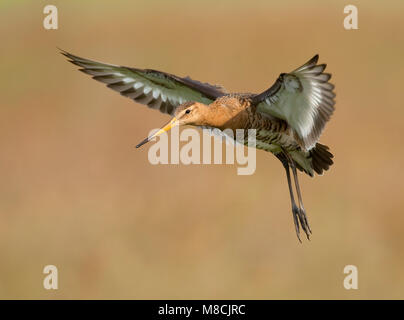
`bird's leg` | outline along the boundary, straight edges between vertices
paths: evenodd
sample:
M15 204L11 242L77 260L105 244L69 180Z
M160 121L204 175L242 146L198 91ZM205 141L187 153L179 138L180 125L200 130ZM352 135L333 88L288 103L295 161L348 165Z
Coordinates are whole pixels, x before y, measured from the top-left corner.
M297 236L299 241L301 242L300 236L300 232L299 221L298 219L300 210L297 206L295 202L292 186L288 160L286 159L281 161L285 169L287 178L290 195L293 217L296 233Z
M302 228L305 232L308 239L310 239L309 237L311 233L312 233L310 228L305 210L303 204L302 199L298 177L296 166L293 160L292 159L291 166L294 178L297 195L299 204L299 218Z

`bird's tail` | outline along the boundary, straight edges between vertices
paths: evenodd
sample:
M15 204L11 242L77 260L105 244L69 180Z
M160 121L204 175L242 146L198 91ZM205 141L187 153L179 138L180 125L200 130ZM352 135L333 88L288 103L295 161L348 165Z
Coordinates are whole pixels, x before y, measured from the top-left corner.
M298 169L313 177L315 173L322 175L324 171L328 170L333 163L333 155L327 150L329 150L328 146L322 145L324 144L317 143L314 148L308 151L297 150L295 151L291 151L290 154L295 164ZM279 156L278 158L282 160Z
M318 143L317 143L315 147L309 151L310 156L312 160L312 167L315 172L320 175L322 175L324 171L328 170L329 168L333 163L333 154L329 151L329 147L325 145Z

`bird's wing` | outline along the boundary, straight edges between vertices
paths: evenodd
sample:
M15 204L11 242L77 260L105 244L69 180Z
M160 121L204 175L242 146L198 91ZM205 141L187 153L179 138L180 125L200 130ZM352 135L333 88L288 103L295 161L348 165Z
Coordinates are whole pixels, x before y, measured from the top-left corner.
M298 139L303 149L308 150L314 147L320 136L326 123L330 118L334 110L334 85L328 82L332 75L323 72L326 67L326 64L317 64L318 60L318 54L303 65L290 73L282 73L271 88L253 97L253 103L257 105L258 111L283 119L294 129L298 136Z
M64 51L60 52L67 57L71 63L81 67L80 71L90 75L96 80L104 83L110 88L139 103L144 104L153 109L157 109L164 113L173 114L176 108L181 104L188 101L195 101L209 104L217 98L225 94L224 90L221 87L199 82L188 77L183 78L163 72L149 69L138 69L102 63L79 57Z

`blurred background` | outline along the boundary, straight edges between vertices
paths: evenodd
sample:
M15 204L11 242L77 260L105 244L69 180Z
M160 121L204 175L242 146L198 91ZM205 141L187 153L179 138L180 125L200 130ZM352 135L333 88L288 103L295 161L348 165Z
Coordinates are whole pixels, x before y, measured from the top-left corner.
M404 298L404 275L403 118L402 80L404 68L403 1L180 1L21 1L1 0L0 5L1 70L0 149L0 298L113 299L228 299L313 299ZM334 154L335 165L323 177L300 176L304 202L313 231L312 240L299 243L295 235L286 180L280 162L269 153L257 151L257 172L251 176L238 176L235 165L150 165L147 155L149 146L137 150L133 147L153 129L165 123L168 117L125 98L79 72L60 55L56 46L89 59L142 68L152 68L224 86L230 92L261 92L270 86L281 72L291 71L319 52L321 63L327 63L336 88L336 111L321 138ZM51 263L59 269L59 290L48 291L43 288L43 268ZM48 4L57 5L59 16L59 30L45 30L43 8ZM345 265L356 265L359 271L359 289L347 291L343 285ZM344 5L357 5L360 30L344 30Z

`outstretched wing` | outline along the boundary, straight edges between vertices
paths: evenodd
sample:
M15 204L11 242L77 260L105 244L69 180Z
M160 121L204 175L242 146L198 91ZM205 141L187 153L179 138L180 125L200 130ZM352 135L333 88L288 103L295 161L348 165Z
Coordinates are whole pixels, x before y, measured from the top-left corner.
M188 101L195 101L209 104L225 93L221 87L199 82L188 77L183 78L163 72L149 69L138 69L102 63L79 57L64 51L60 52L67 57L71 63L81 67L80 71L90 75L96 80L105 83L110 88L139 103L144 104L153 109L157 109L164 113L173 114L177 106Z
M257 106L259 111L285 120L295 131L300 139L298 139L303 149L308 150L314 147L334 110L334 85L328 82L332 75L323 72L327 64L317 64L318 60L318 54L308 62L290 73L280 75L273 86L264 92L254 97L253 101Z

